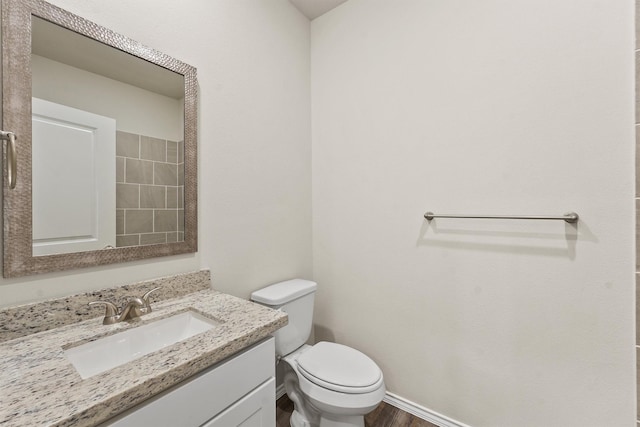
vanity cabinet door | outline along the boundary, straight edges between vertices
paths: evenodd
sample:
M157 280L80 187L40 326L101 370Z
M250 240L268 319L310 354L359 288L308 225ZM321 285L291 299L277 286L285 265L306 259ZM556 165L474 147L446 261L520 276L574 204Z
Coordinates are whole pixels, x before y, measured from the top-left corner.
M269 396L271 400L269 404L275 412L275 386L272 380L275 376L275 355L274 338L269 338L242 351L220 363L127 411L101 425L100 427L197 427L210 422L218 416L227 412L259 389L263 389L262 397ZM257 425L274 426L274 424L243 424L239 422L238 425L249 426ZM270 395L264 389L272 389ZM230 427L231 423L223 426Z
M276 416L275 395L275 379L272 378L238 401L229 408L203 425L202 427L275 427Z

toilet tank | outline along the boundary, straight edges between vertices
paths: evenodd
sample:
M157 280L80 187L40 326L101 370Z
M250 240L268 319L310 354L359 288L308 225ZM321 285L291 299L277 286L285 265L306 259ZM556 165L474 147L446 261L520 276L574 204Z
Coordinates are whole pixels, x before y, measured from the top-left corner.
M276 356L285 356L305 344L310 335L313 319L314 298L317 285L314 281L299 279L294 279L277 283L253 292L251 296L251 300L274 309L282 310L288 314L288 325L274 332L276 352Z

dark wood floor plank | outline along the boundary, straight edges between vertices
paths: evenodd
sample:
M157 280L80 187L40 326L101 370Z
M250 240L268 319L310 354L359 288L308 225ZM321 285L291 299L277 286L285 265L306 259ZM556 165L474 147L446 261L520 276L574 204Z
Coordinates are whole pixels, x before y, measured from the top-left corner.
M276 403L276 427L290 427L289 418L294 409L293 403L290 399L286 398L286 399L280 398Z
M365 416L365 427L438 427L435 425L410 414L384 402L382 402L375 410ZM277 427L290 427L289 420L290 416L293 411L293 404L286 395L278 399L276 406L276 423Z
M394 417L393 421L391 425L396 426L409 427L413 418L416 418L406 412L400 410L396 410L396 413Z
M383 402L373 411L365 416L365 422L368 427L388 427L395 425L394 420L397 415L398 409Z
M381 418L381 415L384 411L385 405L381 404L369 414L367 416L365 419L365 426L367 427L371 427L375 425Z

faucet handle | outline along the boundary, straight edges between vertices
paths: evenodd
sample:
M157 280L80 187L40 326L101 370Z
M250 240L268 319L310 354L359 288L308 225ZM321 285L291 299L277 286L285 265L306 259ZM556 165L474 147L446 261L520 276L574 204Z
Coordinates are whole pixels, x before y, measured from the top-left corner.
M150 290L144 294L141 298L144 303L145 307L145 313L149 313L152 311L149 299L150 294L160 289L161 289L161 287L157 287Z
M147 307L147 304L141 298L135 297L127 297L128 303L125 305L120 313L120 317L124 320L129 320L134 319L143 315L150 312L150 307Z
M110 302L106 301L93 301L88 303L89 306L100 305L105 305L105 315L103 320L103 324L107 325L108 324L112 324L114 319L116 319L118 315L118 309L116 305Z

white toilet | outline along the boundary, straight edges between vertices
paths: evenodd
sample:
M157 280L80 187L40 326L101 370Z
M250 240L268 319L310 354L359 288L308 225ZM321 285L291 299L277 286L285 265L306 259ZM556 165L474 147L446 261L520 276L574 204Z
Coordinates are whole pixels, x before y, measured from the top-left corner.
M314 297L317 286L315 282L299 279L277 283L254 292L250 298L256 302L288 313L288 325L275 333L276 355L279 361L284 361L284 382L286 393L295 405L290 421L291 427L364 427L364 415L376 408L382 400L386 391L381 370L370 358L355 349L335 343L321 342L311 346L305 344L310 335L312 325Z

